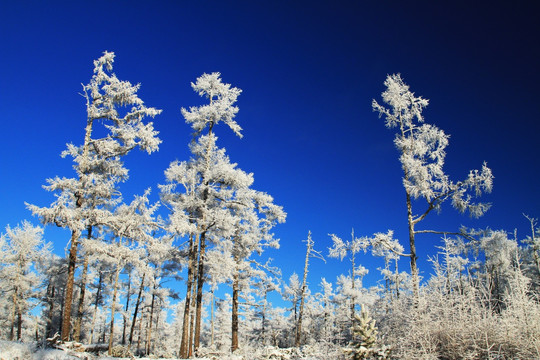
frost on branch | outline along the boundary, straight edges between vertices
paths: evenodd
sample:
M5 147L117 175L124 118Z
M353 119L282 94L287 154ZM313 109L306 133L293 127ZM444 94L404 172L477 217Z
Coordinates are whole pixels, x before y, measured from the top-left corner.
M473 202L473 196L478 197L485 193L491 192L493 183L493 176L490 170L484 162L481 171L472 170L464 181L452 182L443 170L449 136L442 130L433 125L424 123L423 110L428 104L428 100L416 96L403 81L399 73L387 77L385 83L387 90L382 93L383 102L390 106L388 108L373 100L372 105L374 111L378 112L380 117L384 116L388 128L398 128L394 142L400 153L400 160L404 172L403 183L408 195L415 199L424 198L428 204L428 208L425 214L418 217L414 221L420 221L426 214L432 210L440 211L441 203L451 198L452 205L462 213L467 212L473 217L478 217L484 214L489 208L489 204Z
M162 111L151 107L146 107L137 94L141 84L133 85L128 81L120 81L112 71L115 53L105 52L103 56L94 62L94 75L89 83L83 87L87 105L88 123L98 119L113 122L104 126L111 132L106 138L93 142L96 152L100 152L100 148L110 151L123 152L128 149L132 149L137 146L149 153L157 151L161 141L157 136L158 132L153 129L152 121L145 124L142 120L147 117L153 118Z
M220 78L221 74L217 72L210 74L204 74L197 79L196 83L191 84L192 88L201 96L208 98L210 102L209 104L197 107L190 107L189 110L182 108L182 113L187 123L191 125L196 135L200 134L207 126L211 129L215 125L222 121L230 127L238 137L242 137L241 131L242 129L236 122L234 118L239 110L234 104L241 92L241 90L228 84L223 83Z

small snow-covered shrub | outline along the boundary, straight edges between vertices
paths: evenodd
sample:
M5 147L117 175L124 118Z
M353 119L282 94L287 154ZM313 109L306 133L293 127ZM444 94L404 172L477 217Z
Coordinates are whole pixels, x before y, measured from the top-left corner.
M134 357L132 353L129 348L130 347L119 345L117 345L111 348L111 356L115 357L124 358L132 358Z
M27 360L32 358L32 355L35 351L35 347L30 344L25 344L17 342L4 341L0 341L0 360Z

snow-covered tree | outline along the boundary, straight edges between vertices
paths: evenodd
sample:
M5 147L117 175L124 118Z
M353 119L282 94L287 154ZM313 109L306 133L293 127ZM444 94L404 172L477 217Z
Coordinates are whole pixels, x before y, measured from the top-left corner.
M348 347L344 351L349 355L352 360L377 359L387 359L390 354L389 348L378 346L378 330L375 324L375 320L372 319L367 310L362 305L362 310L360 315L356 314L355 316L353 328L352 327L353 339Z
M443 170L444 163L449 136L435 126L424 123L423 110L429 103L427 99L415 95L403 81L399 74L388 75L385 83L386 89L382 94L383 102L389 106L380 105L377 101L373 100L372 105L374 111L378 112L380 117L384 116L386 128L398 128L394 142L400 154L400 161L404 172L403 183L405 190L408 222L411 270L415 293L418 293L419 284L415 235L422 233L445 233L431 229L418 230L414 227L427 216L433 210L440 211L442 204L449 199L453 207L462 213L467 212L474 217L481 217L489 208L489 204L473 201L473 197L478 197L484 192L491 192L493 183L493 174L484 162L481 171L475 170L471 171L465 180L453 182ZM413 200L423 198L426 202L426 206L418 216L413 211Z
M367 270L363 267L356 268L355 261L356 254L361 251L365 252L369 244L369 240L365 237L358 238L354 236L354 228L351 233L351 241L344 241L334 234L330 234L334 245L329 250L329 257L338 258L341 260L350 253L351 265L351 276L353 280L352 282L353 296L350 300L351 312L351 319L355 319L355 312L356 300L354 293L355 284L357 276L363 277L367 274Z
M220 238L232 235L234 220L227 206L228 201L234 193L234 189L248 187L253 177L236 168L236 164L231 164L223 149L217 147L213 127L223 121L241 138L241 128L234 119L239 107L233 106L242 91L222 82L219 73L202 74L192 86L195 92L209 100L209 104L181 110L186 122L192 126L195 138L190 147L192 154L191 160L186 162L173 162L166 171L167 185L161 186L163 202L171 209L170 222L170 232L180 236L188 235L188 265L187 296L185 304L184 323L180 355L186 357L190 354L188 320L190 311L192 291L196 282L196 313L193 342L195 349L199 347L200 341L203 287L205 279L205 263L207 240L216 241Z
M31 297L36 293L36 289L40 284L40 277L37 271L40 263L50 256L51 243L44 243L43 237L43 229L38 226L34 226L27 221L23 221L21 225L12 228L8 225L5 230L5 233L0 236L0 288L4 298L9 298L11 309L9 309L10 315L10 340L16 339L21 341L22 331L23 314L32 310ZM15 338L15 326L18 330Z
M231 244L231 254L234 264L232 271L232 286L233 290L232 305L232 340L231 351L235 351L238 347L238 309L239 295L241 291L241 284L255 276L257 272L264 271L263 266L250 256L254 253L261 254L266 247L278 248L279 244L270 231L276 223L285 221L285 214L281 207L274 204L272 197L267 194L244 188L237 190L234 203L233 209L236 220L234 225L235 229L233 236L229 240Z
M320 252L314 249L314 242L311 236L311 231L309 231L307 239L305 240L306 244L306 254L305 258L303 274L303 278L299 293L299 298L300 302L298 314L298 318L296 324L295 347L299 347L301 342L302 332L302 324L304 312L304 308L305 300L307 293L307 277L309 269L309 259L312 257L318 258L324 261L324 258Z
M384 257L385 266L381 269L379 269L384 278L385 284L385 291L387 295L393 294L397 297L399 297L400 287L404 279L405 273L399 273L398 262L401 256L409 256L408 254L404 254L404 249L397 239L394 239L392 230L390 230L386 233L375 233L370 240L372 250L371 251L373 256L377 256ZM391 270L391 262L394 262L394 271Z
M137 94L140 86L119 80L113 72L114 52L104 52L103 56L94 61L94 74L88 84L83 86L84 96L86 100L87 116L84 140L80 147L69 143L62 156L70 156L74 159L75 178L56 177L48 180L45 189L56 193L56 200L48 207L29 206L33 213L41 218L44 224L55 224L71 231L69 259L62 328L62 340L67 341L70 335L74 277L78 257L77 252L82 231L86 231L90 239L93 226L107 225L111 212L110 207L118 204L121 198L117 185L128 178L128 170L123 166L122 157L137 147L149 153L156 151L161 141L153 127L152 122L144 123L144 118L157 116L162 111L151 107L147 107ZM100 138L93 137L97 132L98 124L103 124L106 135Z

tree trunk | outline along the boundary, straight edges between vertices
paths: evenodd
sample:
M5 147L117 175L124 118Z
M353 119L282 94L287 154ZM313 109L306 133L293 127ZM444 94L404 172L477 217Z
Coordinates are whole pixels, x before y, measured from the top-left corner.
M141 351L140 350L140 348L142 333L142 327L144 312L142 315L141 313L141 318L139 322L138 336L137 343L137 352Z
M16 287L13 293L13 299L12 297L13 305L11 319L11 324L10 335L9 340L12 341L14 340L14 336L15 336L14 332L15 326L15 319L17 312L17 289Z
M233 286L232 309L232 334L231 353L238 349L239 345L238 344L238 329L239 325L238 320L238 306L239 284L239 274L237 269L233 279Z
M410 259L411 273L413 285L413 291L415 299L418 299L419 295L419 276L417 266L417 259L415 243L415 237L414 224L412 210L411 197L409 193L407 192L406 196L408 219L409 240L410 244Z
M47 299L49 307L48 316L45 334L45 337L48 338L52 337L52 331L54 315L54 303L55 287L49 282L48 288L47 291Z
M189 330L188 347L188 356L190 359L193 355L194 333L195 313L194 309L196 308L196 287L192 285L191 302L191 306L190 304L191 309L190 316ZM197 274L195 274L195 278L197 278Z
M111 312L110 327L110 331L108 349L108 356L112 355L112 349L114 338L114 322L116 303L117 292L118 282L119 275L121 270L121 265L117 264L114 283L112 300L111 303Z
M155 301L156 280L154 277L154 282L152 296L151 304L150 309L150 313L147 328L147 335L146 354L149 355L151 349L152 331L153 317Z
M61 340L65 342L69 341L71 329L71 314L73 298L73 293L75 269L77 260L77 253L80 234L79 230L73 230L71 237L71 245L69 254L68 267L67 280L65 290L65 294L63 311L62 328ZM77 205L79 202L77 200Z
M94 306L94 310L93 315L91 329L90 338L88 344L92 344L95 330L95 324L97 312L97 309L99 304L101 292L103 281L103 274L101 270L99 272L98 286L96 292L96 298Z
M86 287L88 268L89 262L88 255L85 255L84 260L83 272L82 274L80 288L80 292L77 317L75 325L74 334L74 341L80 342L80 336L82 321L84 313L84 303ZM89 233L88 238L92 237L91 236L91 227L89 227Z
M190 329L189 325L190 313L190 309L191 295L195 272L196 271L195 266L196 262L197 246L194 241L192 234L189 241L188 266L188 274L186 295L184 309L181 344L179 356L183 358L187 358L188 354L188 345Z
M22 310L20 304L20 302L17 302L17 341L21 341L22 331Z
M211 337L210 346L212 347L214 344L214 335L215 331L214 326L214 314L215 302L214 291L214 287L212 287L211 294Z
M80 230L72 230L71 239L71 245L69 255L67 280L65 290L64 304L63 309L62 328L61 341L69 341L71 329L71 313L73 298L74 277L77 260L77 253L80 234ZM89 149L93 124L93 120L89 119L88 118L85 130L85 138L83 146L83 150L82 159L80 165L80 171L85 174L87 170L85 167L87 166L86 161L88 158ZM76 208L82 207L84 200L81 194L75 193L76 201ZM81 180L79 177L79 183Z
M136 323L137 316L139 308L141 302L141 298L144 287L145 274L143 274L139 290L135 308L131 325L129 340L129 344L131 348L131 346L133 341L133 336Z
M309 233L307 243L307 248L305 260L305 265L304 269L303 280L301 290L300 305L297 326L296 331L295 344L295 348L300 346L301 339L302 325L303 311L305 299L305 293L308 270L309 258L311 252L312 246L311 237L311 233Z
M202 312L202 301L204 281L204 268L205 248L206 246L205 241L205 237L206 233L204 231L200 236L200 245L198 269L197 285L196 308L196 313L194 339L194 350L196 353L200 345L200 338L202 319L201 320Z
M128 273L127 293L126 298L126 303L123 316L123 322L122 341L122 345L125 345L126 341L126 337L127 319L127 313L129 309L129 305L131 294L131 269Z

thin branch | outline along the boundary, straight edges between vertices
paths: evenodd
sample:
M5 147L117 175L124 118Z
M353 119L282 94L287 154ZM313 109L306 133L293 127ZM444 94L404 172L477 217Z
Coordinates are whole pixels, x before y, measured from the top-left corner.
M473 241L476 239L475 238L468 234L463 232L447 232L443 231L427 230L417 230L419 231L414 231L415 234L426 233L436 234L447 235L454 235L461 236L469 240Z

